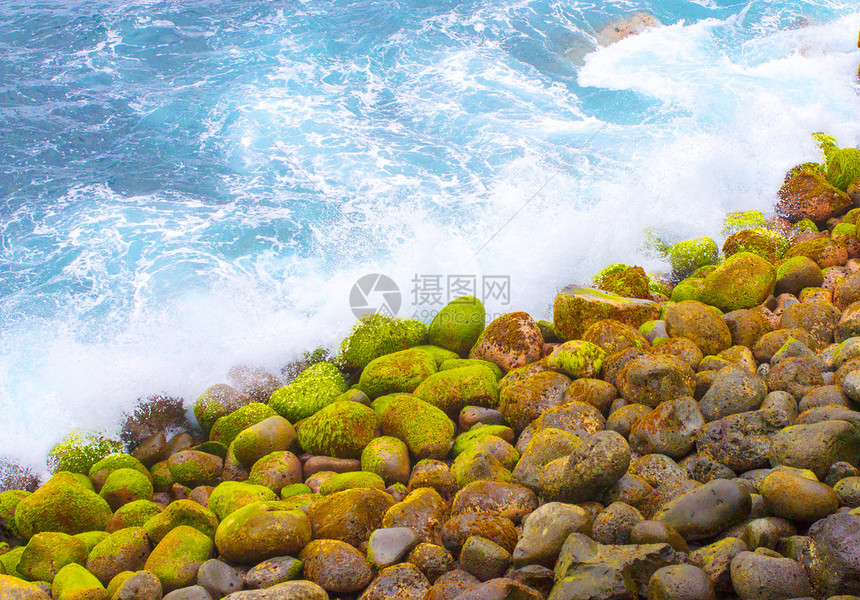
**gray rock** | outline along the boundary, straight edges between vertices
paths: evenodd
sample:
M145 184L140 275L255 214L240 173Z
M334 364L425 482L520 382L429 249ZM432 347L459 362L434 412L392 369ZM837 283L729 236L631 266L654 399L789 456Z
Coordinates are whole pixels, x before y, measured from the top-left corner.
M213 600L213 598L205 588L199 585L196 585L172 591L163 597L163 600Z
M291 581L279 584L272 587L261 590L256 590L235 592L226 597L224 600L329 600L329 597L325 590L315 583L308 581L301 580L299 581Z
M511 554L504 548L492 541L478 536L473 536L468 538L463 546L459 557L461 568L483 582L503 576L511 564Z
M785 427L784 419L769 411L758 410L736 414L708 423L699 430L696 442L698 455L708 458L725 465L736 472L742 472L769 466L769 459L771 444L771 435Z
M551 568L555 563L564 542L570 534L579 531L588 524L589 518L586 512L578 506L556 502L550 502L540 506L523 520L523 532L512 554L514 567L519 568L532 564L536 564Z
M158 578L153 574L147 571L140 571L129 577L118 589L114 597L115 600L162 600L162 585Z
M781 556L774 552L770 554L760 550L759 552L740 552L731 562L731 576L734 590L742 600L786 600L810 595L811 589L804 569L798 562Z
M696 432L705 422L697 402L692 397L683 397L663 402L633 425L629 437L630 446L632 450L641 454L660 453L675 459L683 458L694 448Z
M780 540L789 537L796 535L797 531L794 525L789 521L785 519L777 517L762 517L750 521L744 525L740 538L746 545L749 550L754 550L758 548L764 548L775 550Z
M844 421L824 421L816 424L790 426L776 433L773 437L770 459L772 466L785 465L812 470L820 480L824 479L831 465L837 462L843 461L856 465L860 456L860 438L854 426Z
M562 470L553 477L545 479L544 475L552 472L548 466L541 475L541 489L546 499L566 501L575 503L591 500L605 489L611 486L625 474L630 463L630 448L626 440L614 431L599 431L586 439L583 443L576 447L567 459Z
M815 523L810 527L808 535L812 543L812 551L804 561L804 567L808 570L813 585L818 595L825 598L837 594L860 594L860 517L847 513L836 513Z
M219 600L225 596L233 592L242 590L243 586L243 579L240 573L236 569L225 563L216 559L210 559L202 564L198 570L197 579L198 585L203 587L207 590L214 600Z
M622 502L615 502L607 507L596 517L592 526L591 538L602 544L610 545L617 544L626 544L630 542L631 531L636 525L644 520L640 512L635 508Z
M368 544L367 556L371 564L381 569L392 565L400 561L419 541L417 533L409 527L378 528L371 534Z
M715 600L716 596L713 585L705 571L698 567L686 564L663 567L655 572L648 583L648 600Z
M682 495L669 503L655 515L655 519L674 527L686 541L706 539L745 519L750 512L752 504L749 492L736 482L721 479L712 481Z
M714 421L730 415L756 410L760 407L767 394L767 386L762 378L738 366L728 366L719 371L705 396L701 400L700 407L701 413L707 421Z
M421 600L430 588L430 583L421 571L415 565L405 563L388 567L382 570L360 597L360 600Z
M258 564L252 568L244 575L243 580L245 587L255 589L266 588L295 579L299 576L302 570L302 562L295 558L288 556L277 557L266 560Z
M690 563L701 568L706 572L714 587L718 592L732 592L732 586L730 568L733 558L737 555L748 550L747 546L742 540L732 537L728 537L691 552L688 559Z

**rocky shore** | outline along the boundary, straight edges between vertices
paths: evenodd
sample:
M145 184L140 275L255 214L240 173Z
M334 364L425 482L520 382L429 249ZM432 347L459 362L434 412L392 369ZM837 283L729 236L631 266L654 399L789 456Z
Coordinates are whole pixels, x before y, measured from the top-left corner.
M313 600L329 598L428 600L697 600L860 599L860 350L860 153L821 135L823 163L801 165L787 174L772 216L750 212L727 215L722 250L710 237L652 246L671 263L672 273L647 275L639 266L611 265L595 277L593 287L567 286L556 295L552 323L515 311L485 323L485 310L478 298L462 297L446 306L430 324L371 315L361 318L334 358L317 351L279 375L243 366L231 372L231 384L214 384L195 401L190 421L181 400L153 396L124 421L120 440L77 431L50 453L54 475L42 485L25 470L6 465L0 504L5 542L0 550L0 600Z

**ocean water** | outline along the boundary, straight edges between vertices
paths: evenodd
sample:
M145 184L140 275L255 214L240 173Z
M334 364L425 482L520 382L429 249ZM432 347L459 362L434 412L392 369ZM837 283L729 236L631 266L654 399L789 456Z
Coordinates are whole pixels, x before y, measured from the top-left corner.
M120 416L139 397L162 391L192 401L209 385L225 381L230 366L246 363L276 370L308 348L336 345L355 321L349 296L364 274L385 274L399 290L399 315L430 319L452 293L474 289L494 315L516 309L546 319L556 290L569 283L585 282L605 264L621 260L659 271L667 266L642 251L645 227L669 241L707 234L719 239L723 214L743 207L769 211L786 168L819 155L809 133L829 131L845 146L860 143L858 82L860 1L778 1L400 0L248 2L127 0L53 1L38 4L0 0L0 454L38 466L51 446L73 428L114 431ZM662 25L610 45L600 44L600 29L641 10L653 14ZM390 298L375 290L367 305Z

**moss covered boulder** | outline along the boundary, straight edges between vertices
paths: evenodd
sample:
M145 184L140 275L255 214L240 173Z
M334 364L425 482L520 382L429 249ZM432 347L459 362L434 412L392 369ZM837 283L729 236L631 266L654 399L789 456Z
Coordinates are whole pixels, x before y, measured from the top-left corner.
M56 532L43 532L35 535L30 539L20 558L16 568L18 572L29 580L51 582L59 571L66 565L74 563L83 565L87 559L87 548L84 542L70 535Z
M99 433L78 431L74 431L53 447L48 456L48 464L54 473L63 471L81 474L88 474L92 466L101 459L109 455L122 452L122 445L119 441L110 439Z
M94 464L89 471L89 477L93 484L95 491L99 492L110 474L119 469L127 468L137 470L151 480L151 476L148 469L143 463L133 456L125 453L116 453L107 456Z
M279 556L296 556L312 538L311 522L303 511L291 508L279 501L269 501L250 504L232 512L221 522L215 535L215 543L222 560L243 564L256 564L264 560Z
M719 256L718 247L715 241L709 237L702 237L678 242L667 249L667 257L677 278L685 278L704 266L716 264Z
M547 361L550 366L561 371L572 378L588 378L595 377L600 373L606 354L597 344L583 340L571 340L556 347Z
M6 521L6 526L10 528L13 534L20 535L16 527L14 516L17 506L23 499L31 495L32 492L21 490L8 490L0 493L0 517Z
M59 472L33 494L25 498L17 505L15 513L15 524L20 534L27 539L38 533L45 531L55 531L73 535L79 533L95 530L103 530L112 515L109 505L90 488L83 484L80 479L67 472Z
M415 397L403 395L392 399L380 415L380 425L384 435L398 438L406 444L413 457L417 460L429 458L442 459L446 457L452 444L455 431L455 424L442 410Z
M773 264L784 256L789 247L789 241L779 233L765 228L754 228L744 230L730 235L724 243L722 249L725 256L729 257L741 252L747 252L755 254Z
M337 539L358 547L369 539L371 533L380 527L386 511L395 504L390 495L376 489L364 488L354 488L322 497L311 505L308 514L313 530L313 539Z
M169 504L165 510L154 516L143 525L143 529L153 543L157 544L166 537L169 532L180 526L190 527L210 537L214 536L218 523L218 519L215 513L194 501L184 499L180 499Z
M51 588L51 597L56 600L108 600L107 593L104 587L95 576L84 567L76 563L72 563L62 568L54 578Z
M729 257L704 279L698 298L703 302L716 307L725 312L758 306L773 292L775 281L775 270L772 264L758 255L748 252L740 252Z
M279 494L284 487L301 482L302 478L302 467L300 461L291 451L276 451L261 458L253 465L247 479L247 483L269 487L275 494Z
M398 483L405 485L408 483L411 467L408 448L402 440L389 436L380 436L371 441L363 450L361 456L361 469L366 472L373 473L381 477L387 485Z
M370 362L362 372L359 382L359 387L372 399L385 395L399 392L410 393L414 391L422 381L437 371L436 363L431 355L423 351L414 348L379 357Z
M86 567L103 585L107 586L115 576L125 571L138 571L143 569L150 554L151 548L149 538L143 528L133 527L113 533L94 547L86 560Z
M145 570L154 574L161 581L164 591L168 592L196 584L198 568L213 556L215 549L215 545L210 537L189 526L179 526L170 531L154 549L145 563Z
M252 484L245 482L226 481L215 487L209 498L209 509L221 520L225 519L229 514L242 507L256 502L277 500L277 496L272 490L265 486Z
M805 256L796 256L779 262L776 267L774 295L779 295L784 293L799 294L802 289L809 287L820 287L823 282L823 274L821 269L815 261Z
M812 260L822 269L834 266L841 266L848 260L848 250L846 245L840 241L827 237L822 237L793 244L785 254L785 258L791 258L799 256L804 256Z
M341 473L333 475L327 479L320 487L319 494L325 496L350 489L361 488L365 488L376 489L381 491L385 489L385 483L381 476L374 473L362 471L354 471L356 472Z
M257 402L252 402L228 414L218 418L213 425L208 440L221 443L228 446L241 431L276 414L275 410L267 405Z
M301 446L311 454L319 454L340 458L359 458L363 449L369 442L380 434L379 419L376 413L370 408L358 403L341 401L331 404L303 422L298 433L298 439Z
M837 216L846 210L851 204L851 199L846 193L832 185L823 173L805 168L790 177L778 192L778 201L775 208L777 214L793 223L806 219L819 223L824 223L827 219Z
M351 334L341 343L338 361L350 370L362 369L375 359L381 356L421 345L425 342L428 331L427 326L416 319L396 319L375 313L362 316L355 325Z
M730 235L739 231L752 228L763 228L768 224L765 216L761 211L753 210L747 211L735 211L727 214L724 219L722 228L722 232L726 235Z
M536 322L526 312L515 312L504 314L491 321L483 331L469 354L468 358L486 360L494 363L506 371L533 362L541 357L543 350L543 336Z
M286 419L278 415L274 415L241 431L234 439L232 443L232 449L235 456L240 462L247 466L253 465L259 458L275 451L288 450L298 437L292 424Z
M279 388L273 393L268 404L281 416L293 423L309 417L325 406L329 404L348 389L346 381L335 365L325 362L321 362L311 366L298 375L290 384Z
M672 338L687 338L697 345L704 355L715 355L728 348L732 345L732 335L728 326L719 313L701 302L689 300L672 305L666 310L665 321L667 331Z
M606 319L614 319L636 328L648 321L660 318L660 305L649 300L632 299L599 290L574 286L568 286L561 290L555 298L553 313L553 325L558 336L563 340L580 339L586 329L599 321Z
M194 415L202 429L208 433L211 428L220 417L227 415L252 402L252 397L226 384L217 384L210 387L199 397L194 406Z
M216 485L220 480L224 461L218 456L205 452L193 450L184 450L171 455L166 462L170 475L176 482L191 488L203 485Z
M464 296L455 299L440 310L433 319L429 327L428 334L429 343L454 352L462 357L466 357L484 329L486 313L483 305L479 299L473 296Z
M649 295L649 279L643 268L638 266L630 266L620 263L616 263L607 266L593 278L595 285L601 290L624 297L646 299Z
M572 380L563 374L549 371L537 373L504 387L500 395L500 403L499 408L507 421L515 431L520 432L545 411L553 407L561 405L564 401L565 392ZM577 344L575 340L568 344Z
M40 587L32 583L27 582L17 577L0 573L0 598L12 600L51 600L51 596Z
M122 468L111 472L101 489L100 496L106 500L113 511L128 503L139 500L150 500L154 494L153 485L149 476L136 469Z
M476 365L437 372L428 377L414 390L413 395L439 408L452 417L456 416L465 406L472 405L493 408L497 406L499 394L496 376L492 370L484 366Z

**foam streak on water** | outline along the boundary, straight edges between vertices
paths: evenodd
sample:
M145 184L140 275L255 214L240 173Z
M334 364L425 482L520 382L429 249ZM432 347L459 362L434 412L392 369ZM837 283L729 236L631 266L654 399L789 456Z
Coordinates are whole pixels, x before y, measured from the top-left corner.
M845 146L859 143L856 40L860 15L857 3L830 1L593 2L572 0L429 2L424 0L246 3L101 0L34 6L12 2L0 4L0 412L0 453L38 464L49 447L73 427L112 429L138 396L162 391L192 399L241 361L276 369L305 349L337 342L350 328L349 289L366 272L392 276L404 292L403 316L423 307L411 304L414 275L510 276L510 304L489 300L491 314L518 308L546 318L556 289L570 282L583 282L608 262L627 259L655 270L665 266L640 252L646 226L670 240L718 232L723 213L744 207L768 211L786 168L818 156L810 132L829 131ZM603 48L596 43L601 26L637 11L650 11L665 25Z

